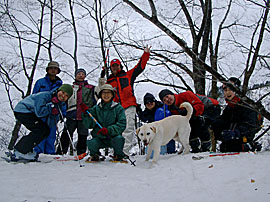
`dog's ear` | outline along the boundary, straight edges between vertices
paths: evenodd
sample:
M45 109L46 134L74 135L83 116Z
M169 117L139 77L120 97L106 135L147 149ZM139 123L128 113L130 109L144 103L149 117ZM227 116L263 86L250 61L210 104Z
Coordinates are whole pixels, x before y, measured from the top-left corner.
M156 127L153 126L149 128L152 130L155 134L156 132Z
M139 134L140 128L137 128L136 131L136 135L138 135Z

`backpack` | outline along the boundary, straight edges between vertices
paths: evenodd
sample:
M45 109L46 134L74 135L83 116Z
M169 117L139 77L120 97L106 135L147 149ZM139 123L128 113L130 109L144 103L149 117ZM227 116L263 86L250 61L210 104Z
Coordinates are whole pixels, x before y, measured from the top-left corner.
M203 102L204 106L204 108L205 110L209 108L210 107L218 105L219 103L218 101L214 99L203 95L197 94L195 95Z

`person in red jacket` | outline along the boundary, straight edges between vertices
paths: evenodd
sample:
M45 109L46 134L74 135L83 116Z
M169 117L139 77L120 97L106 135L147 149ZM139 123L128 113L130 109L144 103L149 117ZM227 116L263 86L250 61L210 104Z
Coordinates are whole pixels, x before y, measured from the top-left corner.
M112 73L109 76L107 80L107 84L113 85L111 86L116 89L116 93L114 101L120 103L125 110L125 112L127 123L126 128L122 135L125 138L124 153L129 156L129 152L132 146L132 142L134 134L135 128L135 124L136 106L137 106L136 102L136 98L134 94L134 82L137 77L142 73L145 68L146 64L149 59L151 46L147 46L144 50L144 52L139 61L135 67L126 72L124 70L119 59L113 59L110 64L110 69Z
M168 105L168 109L170 110L173 115L181 115L185 116L187 113L186 109L182 108L179 108L182 103L185 102L189 102L193 107L193 114L191 119L190 120L191 129L190 140L190 145L193 153L195 153L200 152L202 147L204 147L204 143L210 144L208 143L210 142L211 144L210 135L205 136L200 133L203 123L201 116L203 114L204 110L204 104L193 92L189 91L184 92L179 94L175 94L171 91L167 89L165 89L159 92L159 94L160 100L167 105Z

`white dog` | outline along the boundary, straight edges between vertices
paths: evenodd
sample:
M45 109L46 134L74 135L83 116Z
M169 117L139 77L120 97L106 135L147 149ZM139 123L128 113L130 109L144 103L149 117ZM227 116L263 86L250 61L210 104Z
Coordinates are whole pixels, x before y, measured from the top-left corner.
M160 154L160 147L167 144L171 139L173 139L181 143L181 149L179 152L180 155L185 149L184 154L186 154L190 152L189 138L191 129L189 122L193 112L193 108L191 104L187 102L181 104L180 108L182 107L186 108L187 112L186 116L177 115L173 115L158 121L146 124L137 129L136 132L137 136L143 141L144 145L149 145L148 151L146 157L146 161L148 161L153 150L154 150L154 154L152 163L156 163Z

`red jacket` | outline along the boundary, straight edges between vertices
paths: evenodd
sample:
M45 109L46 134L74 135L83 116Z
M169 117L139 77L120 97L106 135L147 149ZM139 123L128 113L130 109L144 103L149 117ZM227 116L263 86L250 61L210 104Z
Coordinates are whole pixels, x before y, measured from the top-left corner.
M124 109L125 109L131 106L137 106L136 101L136 99L134 95L134 90L133 88L134 82L136 78L145 68L145 67L150 55L150 53L144 52L137 65L132 69L126 72L122 69L115 77L112 73L107 80L107 83L112 85L112 87L116 88L116 95L114 99L114 101L120 103Z
M178 94L174 94L175 98L175 103L174 105L179 108L180 105L184 102L188 102L192 105L196 112L195 114L196 116L201 115L203 114L204 110L204 105L203 103L194 93L190 91L188 91ZM175 110L171 110L172 114L177 114L177 111Z

